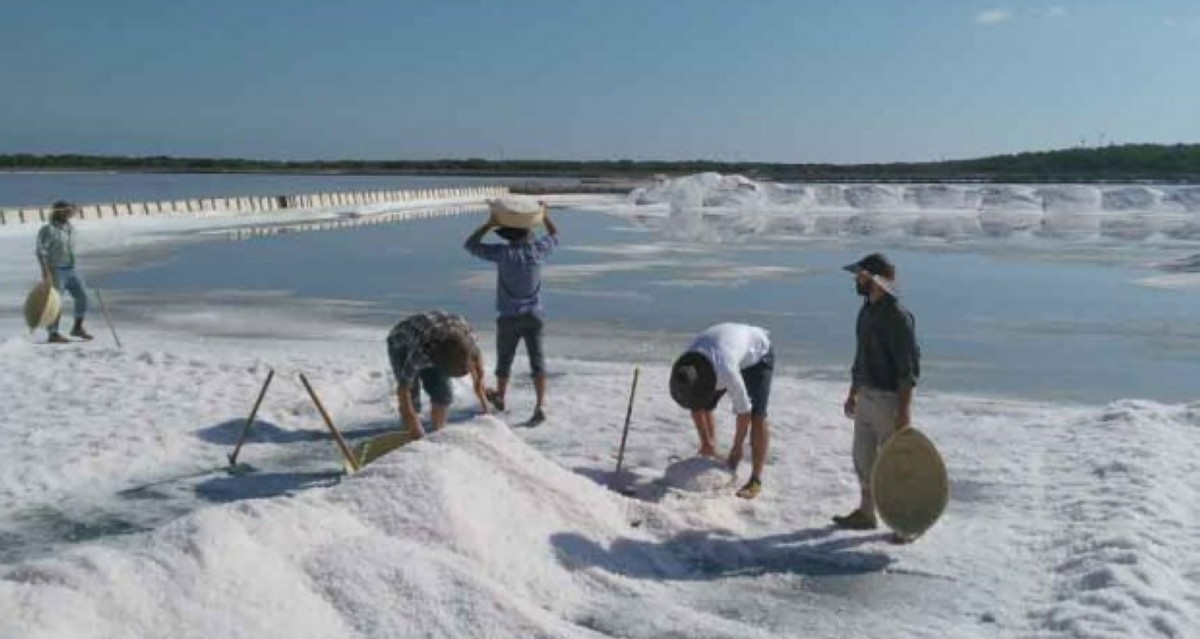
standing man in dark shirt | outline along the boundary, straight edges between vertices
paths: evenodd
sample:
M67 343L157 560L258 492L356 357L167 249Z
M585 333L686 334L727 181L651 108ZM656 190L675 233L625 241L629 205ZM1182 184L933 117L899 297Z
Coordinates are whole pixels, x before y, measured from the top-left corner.
M557 228L542 204L546 235L536 239L531 230L499 226L492 217L468 237L463 247L474 256L497 265L496 309L498 313L496 341L497 345L496 391L488 391L488 397L497 411L505 411L505 399L512 365L519 342L525 341L536 394L536 404L532 417L524 424L535 427L545 421L544 406L546 379L542 336L541 265L558 245ZM481 239L493 228L505 240L505 244L484 244Z
M919 374L920 350L916 340L914 317L896 298L895 268L883 254L875 253L843 268L855 274L856 289L865 299L857 317L855 358L852 370L852 383L844 405L845 416L854 420L853 461L862 492L859 507L847 515L833 517L837 527L858 530L874 529L877 525L875 503L871 493L870 476L879 447L894 434L910 425L912 396Z

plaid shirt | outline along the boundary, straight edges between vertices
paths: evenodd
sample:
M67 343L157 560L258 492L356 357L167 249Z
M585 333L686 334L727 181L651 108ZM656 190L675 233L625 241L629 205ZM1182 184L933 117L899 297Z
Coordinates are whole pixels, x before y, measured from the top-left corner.
M62 224L48 223L41 228L37 236L36 254L40 262L44 262L51 268L75 267L74 235L73 237L74 227L67 222Z
M400 385L409 386L420 370L434 365L427 351L430 343L438 339L443 339L448 335L456 335L464 337L467 343L475 347L476 341L469 325L463 317L438 310L413 315L401 321L392 329L387 338L388 349L397 381Z

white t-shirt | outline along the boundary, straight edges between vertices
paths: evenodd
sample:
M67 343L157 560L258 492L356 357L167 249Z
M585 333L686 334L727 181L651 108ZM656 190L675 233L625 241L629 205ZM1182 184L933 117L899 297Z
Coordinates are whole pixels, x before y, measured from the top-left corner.
M753 408L740 371L757 365L770 350L769 333L764 329L749 325L733 323L722 323L709 328L697 336L685 352L696 352L706 357L713 365L717 378L716 390L728 390L736 414L749 414Z

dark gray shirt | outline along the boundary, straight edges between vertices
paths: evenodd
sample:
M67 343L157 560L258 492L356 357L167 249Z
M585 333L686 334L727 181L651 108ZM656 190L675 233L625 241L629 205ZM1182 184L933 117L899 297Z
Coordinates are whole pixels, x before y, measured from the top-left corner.
M891 295L886 295L877 301L864 303L858 315L856 334L856 353L852 371L854 385L887 391L897 391L903 386L915 386L920 374L920 352L915 333L915 320L911 313Z

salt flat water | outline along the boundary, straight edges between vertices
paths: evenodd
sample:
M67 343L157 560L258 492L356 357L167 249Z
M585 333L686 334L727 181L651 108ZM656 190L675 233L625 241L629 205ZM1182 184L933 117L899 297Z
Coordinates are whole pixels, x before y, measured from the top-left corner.
M924 388L1043 399L1105 402L1128 397L1183 402L1196 398L1200 366L1200 289L1145 286L1144 280L1159 273L1152 264L1192 253L1190 244L1165 246L1091 241L984 239L956 244L901 237L816 237L785 233L693 238L653 221L626 216L567 209L556 213L564 243L544 270L550 348L556 355L619 360L669 361L692 333L719 321L746 321L770 329L782 363L835 379L844 377L853 351L853 321L859 304L849 276L838 268L873 250L885 250L898 265L905 303L914 311L925 357ZM298 298L352 300L370 303L357 318L378 327L381 336L402 313L433 307L454 309L485 329L492 326L493 277L491 265L475 260L461 249L462 240L484 218L483 213L363 228L278 236L242 242L214 241L188 245L167 259L103 277L103 285L123 291L192 294L232 291L285 292Z

